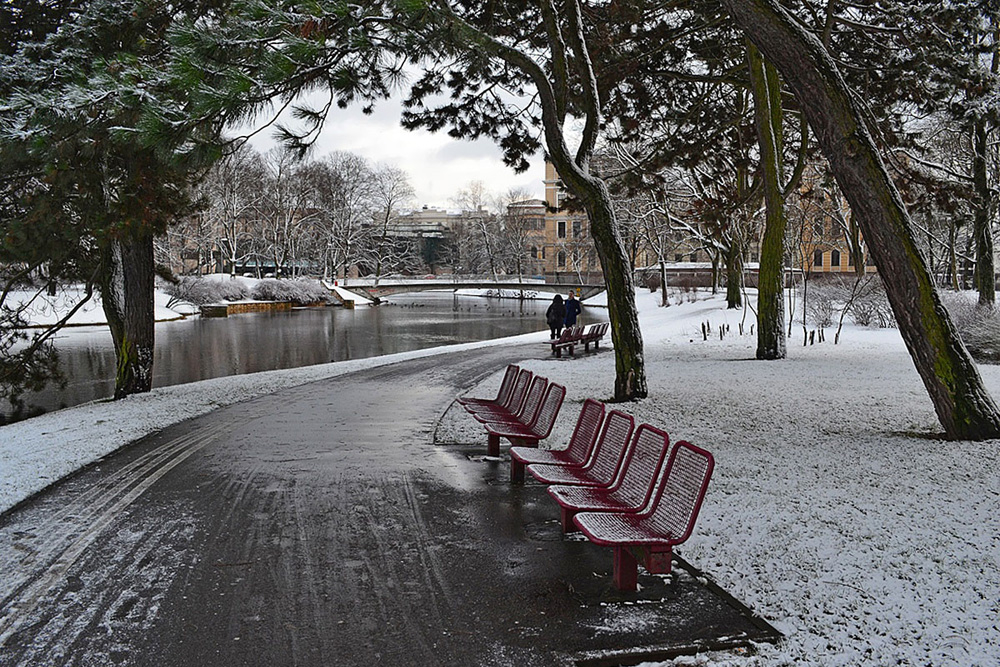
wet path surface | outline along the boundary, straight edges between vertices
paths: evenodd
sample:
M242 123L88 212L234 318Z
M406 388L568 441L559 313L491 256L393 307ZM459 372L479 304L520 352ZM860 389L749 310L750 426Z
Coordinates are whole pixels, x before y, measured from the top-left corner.
M606 664L593 659L631 649L664 649L727 637L766 639L768 633L728 600L681 569L676 579L644 577L640 594L620 594L611 587L611 551L561 537L557 509L539 485L509 486L507 464L481 459L486 447L433 445L434 424L458 393L508 363L535 354L530 348L496 348L409 361L310 384L234 406L164 430L60 484L0 520L0 665L214 665L507 665Z

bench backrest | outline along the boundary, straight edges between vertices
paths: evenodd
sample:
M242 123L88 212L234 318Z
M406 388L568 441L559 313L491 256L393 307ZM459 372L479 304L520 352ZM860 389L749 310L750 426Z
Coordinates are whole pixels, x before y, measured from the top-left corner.
M588 397L582 407L568 446L566 450L566 459L575 465L583 465L589 459L601 429L606 409L604 403Z
M667 433L644 422L636 429L631 447L622 463L620 473L611 488L611 494L622 506L638 510L646 507L653 493L665 460L670 450L670 440Z
M542 376L535 376L532 380L528 391L522 404L516 412L514 416L525 425L529 424L535 416L541 406L548 384L548 379Z
M514 387L520 369L517 365L511 364L507 368L496 397L495 402L499 405L505 405Z
M660 535L669 535L672 543L681 543L689 537L701 507L714 467L714 457L710 452L685 441L679 441L673 446L650 509L641 515L652 524L652 528Z
M566 387L555 382L549 384L542 402L538 410L529 424L528 429L540 439L544 439L550 434L566 393Z
M503 404L503 407L513 412L520 408L526 395L534 374L531 370L521 369L519 373L516 381L507 402Z
M595 447L591 458L585 467L586 473L588 478L602 485L610 485L615 478L630 443L634 425L634 417L613 409L607 416L599 439Z
M569 327L564 329L559 338L554 341L550 341L554 344L562 343L574 340L575 336L575 331L576 327Z

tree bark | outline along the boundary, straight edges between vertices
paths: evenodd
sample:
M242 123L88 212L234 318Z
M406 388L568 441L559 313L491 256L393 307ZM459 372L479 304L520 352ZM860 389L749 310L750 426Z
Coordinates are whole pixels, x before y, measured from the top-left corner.
M777 73L771 66L766 66L757 49L751 42L747 44L747 54L755 109L754 116L760 148L766 216L765 228L761 244L758 280L757 337L756 359L765 360L784 359L787 355L784 316L783 281L784 243L786 221L780 175L781 127L780 99L775 94L780 86ZM777 98L779 106L774 109L773 104Z
M976 240L976 285L978 293L978 304L982 307L992 307L995 303L995 273L994 242L992 228L992 203L993 195L989 185L987 156L988 146L988 135L985 118L977 118L973 126L973 179L976 201L974 217L974 236Z
M113 339L116 355L115 400L132 394L150 391L152 383L154 340L154 283L153 240L150 234L137 239L113 240L105 251L100 285L104 310Z
M738 309L743 307L742 296L744 266L743 261L742 242L739 238L734 236L732 242L727 250L725 266L726 272L726 291L727 309Z
M1000 436L1000 412L983 385L977 369L940 300L930 274L915 241L903 201L892 182L833 59L820 42L800 26L775 0L722 0L731 15L769 61L776 66L795 93L861 229L875 263L881 273L900 331L947 435L957 439L986 439Z

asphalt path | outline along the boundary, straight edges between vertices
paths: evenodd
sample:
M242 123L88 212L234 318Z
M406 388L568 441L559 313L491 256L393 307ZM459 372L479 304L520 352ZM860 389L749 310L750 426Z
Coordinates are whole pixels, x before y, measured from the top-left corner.
M773 637L769 630L702 578L679 567L676 577L642 577L643 591L625 595L611 588L611 552L560 533L557 508L539 485L509 486L506 463L483 458L486 443L434 444L434 426L458 394L507 363L538 355L537 347L515 346L449 354L402 362L305 385L225 408L162 430L81 471L0 518L0 666L95 666L495 665L612 664L668 655L677 650Z

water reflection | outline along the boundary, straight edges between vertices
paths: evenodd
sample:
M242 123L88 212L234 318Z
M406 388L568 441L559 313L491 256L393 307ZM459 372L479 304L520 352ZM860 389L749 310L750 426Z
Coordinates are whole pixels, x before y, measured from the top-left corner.
M217 377L383 355L443 345L476 341L548 329L543 316L549 302L486 299L445 294L428 293L393 297L390 302L376 308L343 309L339 308L309 309L278 313L252 313L223 318L198 318L157 324L153 386L160 387ZM29 407L48 411L113 395L115 360L110 334L106 327L85 327L65 330L56 342L68 383L65 389L53 388L25 397ZM586 307L581 324L607 318L602 308L588 314ZM3 418L10 418L10 406L3 405Z

